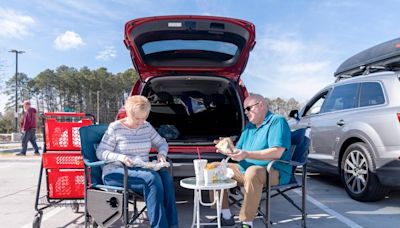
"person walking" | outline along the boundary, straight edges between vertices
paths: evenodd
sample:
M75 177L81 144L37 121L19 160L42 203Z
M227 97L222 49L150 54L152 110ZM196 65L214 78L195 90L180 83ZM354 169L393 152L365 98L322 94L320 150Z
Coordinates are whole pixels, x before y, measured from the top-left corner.
M22 151L16 154L18 156L25 156L26 154L27 149L28 141L30 141L34 149L34 154L36 155L40 155L38 145L37 147L36 139L37 113L36 109L31 107L31 104L29 100L25 100L23 103L23 107L24 111L23 116L21 120L20 127L22 135Z

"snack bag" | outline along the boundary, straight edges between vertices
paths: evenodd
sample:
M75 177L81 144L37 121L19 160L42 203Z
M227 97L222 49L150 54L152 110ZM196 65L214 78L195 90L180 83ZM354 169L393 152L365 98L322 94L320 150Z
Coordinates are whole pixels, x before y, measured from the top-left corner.
M206 185L209 184L216 183L217 181L217 176L216 169L213 165L209 164L208 163L204 170L204 181Z
M209 164L208 163L204 171L204 178L206 186L208 184L216 183L218 181L223 181L230 178L228 175L228 170L227 163L223 160L220 165L219 165L215 167L213 165Z

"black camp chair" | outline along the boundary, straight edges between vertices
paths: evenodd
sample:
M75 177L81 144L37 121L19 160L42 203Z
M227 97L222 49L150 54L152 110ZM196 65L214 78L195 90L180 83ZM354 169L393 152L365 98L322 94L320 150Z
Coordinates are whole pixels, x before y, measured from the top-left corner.
M80 128L81 146L82 155L84 160L85 174L85 227L88 227L92 221L95 228L98 224L102 227L108 227L122 217L124 227L128 227L128 225L132 223L146 210L146 205L139 211L137 207L137 199L143 199L141 195L132 191L128 190L128 181L127 168L123 163L125 174L123 187L119 187L104 185L102 181L102 171L101 167L108 162L98 160L96 156L96 147L100 142L108 126L106 125L93 125ZM133 212L130 219L128 203L133 203Z
M261 204L258 210L258 214L262 216L264 223L266 227L270 227L272 224L270 217L270 199L278 195L282 196L287 200L296 208L301 212L302 216L302 227L306 227L306 181L307 175L306 168L307 164L308 152L310 140L306 134L307 128L302 128L291 132L291 149L292 155L290 161L275 160L269 163L267 167L267 184L264 189L265 195L265 204L266 210L264 213L261 209ZM279 185L275 186L271 186L269 180L269 172L275 162L280 162L292 165L292 176L290 182L287 184ZM301 207L292 199L285 192L298 188L302 188L301 203ZM239 204L241 207L241 202L243 198L243 193L237 188L233 190L235 194L241 196L241 199L230 197L232 204ZM300 169L302 173L301 181L297 181L295 177L295 173L296 169Z

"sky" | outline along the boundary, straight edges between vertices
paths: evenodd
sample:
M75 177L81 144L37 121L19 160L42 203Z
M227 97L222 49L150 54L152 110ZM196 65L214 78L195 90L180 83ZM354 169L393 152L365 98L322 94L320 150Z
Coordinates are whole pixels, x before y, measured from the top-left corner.
M250 56L248 64L241 78L250 92L260 93L266 97L288 99L292 97L303 103L325 86L334 81L333 73L342 62L351 56L374 45L399 37L400 33L400 2L396 0L258 0L101 0L15 0L0 2L0 93L4 92L4 82L15 74L15 54L8 52L13 49L26 51L19 56L18 71L24 73L33 78L46 69L54 70L62 64L79 69L86 66L93 70L103 66L113 73L122 72L133 67L129 53L122 42L125 22L139 17L166 15L201 15L220 16L243 19L252 22L256 27L256 45ZM9 98L0 94L0 112L3 112L5 104Z

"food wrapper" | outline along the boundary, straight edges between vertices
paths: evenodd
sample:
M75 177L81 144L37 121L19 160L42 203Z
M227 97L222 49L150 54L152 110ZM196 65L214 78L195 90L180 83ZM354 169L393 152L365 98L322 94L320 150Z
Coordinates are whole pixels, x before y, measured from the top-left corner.
M224 137L226 138L222 138L215 146L221 153L226 154L230 154L235 153L236 149L231 138L229 137Z
M146 162L142 160L138 157L137 156L134 160L134 167L138 167L150 169L156 171L160 170L162 168L166 167L170 167L170 164L167 162L159 162L155 160L154 160L151 162Z

